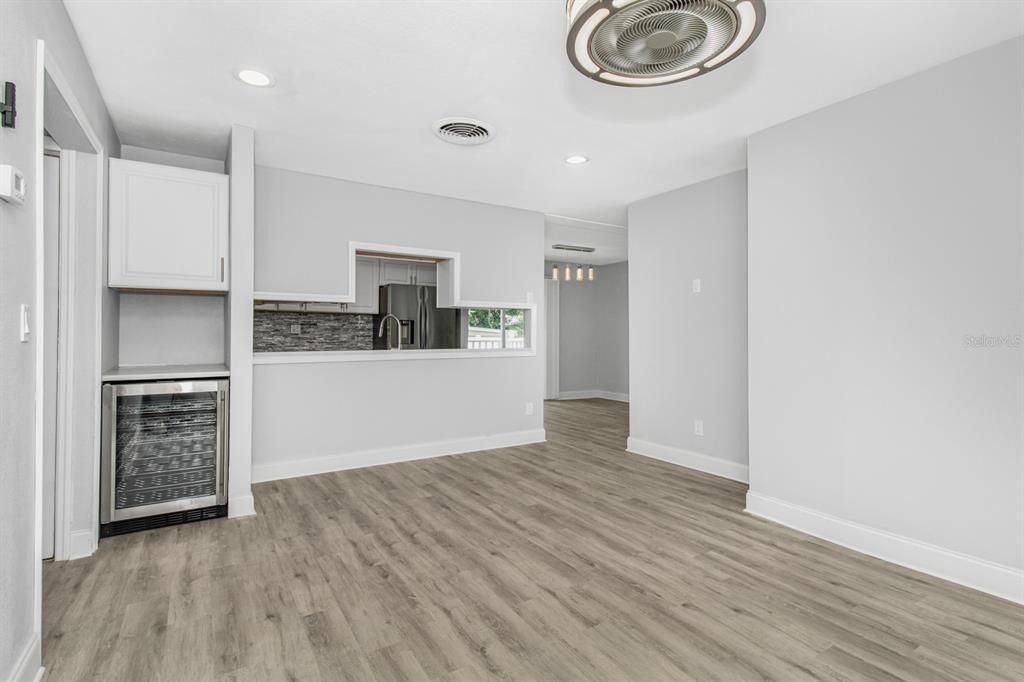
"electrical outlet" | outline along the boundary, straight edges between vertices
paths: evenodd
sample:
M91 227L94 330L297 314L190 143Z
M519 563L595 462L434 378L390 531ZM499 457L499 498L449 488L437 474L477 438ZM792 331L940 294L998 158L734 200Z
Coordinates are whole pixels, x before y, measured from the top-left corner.
M531 402L527 402L525 405L525 416L529 416L534 414L534 404Z
M704 421L701 419L694 419L694 432L696 436L704 436Z
M290 326L290 332L293 334L301 334L301 325L299 324L293 324L291 325Z
M692 280L692 293L701 293L702 289L701 279L697 278Z

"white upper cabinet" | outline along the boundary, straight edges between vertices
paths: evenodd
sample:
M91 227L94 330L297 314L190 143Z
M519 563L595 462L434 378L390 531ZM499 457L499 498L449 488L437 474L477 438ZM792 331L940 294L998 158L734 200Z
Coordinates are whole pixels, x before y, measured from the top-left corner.
M110 287L179 290L224 291L228 289L229 187L228 175L111 158L109 172L109 255L108 282Z
M414 266L414 283L418 285L425 285L436 286L437 280L437 265L434 263L416 263Z
M384 259L380 261L380 284L411 284L435 286L437 281L437 267L435 263L424 263L420 262L391 260Z
M358 313L377 314L379 307L378 260L370 258L356 258L355 294L356 302L347 304L346 311Z
M409 284L413 283L413 263L408 261L386 260L380 260L380 285L395 284Z

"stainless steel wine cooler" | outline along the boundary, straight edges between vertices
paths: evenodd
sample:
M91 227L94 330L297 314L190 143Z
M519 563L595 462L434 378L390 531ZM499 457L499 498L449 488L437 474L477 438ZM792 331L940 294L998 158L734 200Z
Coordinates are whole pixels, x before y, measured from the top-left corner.
M103 449L101 461L101 537L226 515L228 381L216 379L143 383L105 384L103 388Z

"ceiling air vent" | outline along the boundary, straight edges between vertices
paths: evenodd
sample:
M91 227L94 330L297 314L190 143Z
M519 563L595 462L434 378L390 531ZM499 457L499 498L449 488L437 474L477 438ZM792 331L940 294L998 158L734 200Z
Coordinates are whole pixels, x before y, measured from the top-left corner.
M493 133L487 124L482 121L468 118L445 118L436 122L434 128L435 134L441 139L452 144L465 145L481 145L493 139Z
M577 245L555 244L551 249L558 250L585 253L593 253L596 249L593 247L581 246Z

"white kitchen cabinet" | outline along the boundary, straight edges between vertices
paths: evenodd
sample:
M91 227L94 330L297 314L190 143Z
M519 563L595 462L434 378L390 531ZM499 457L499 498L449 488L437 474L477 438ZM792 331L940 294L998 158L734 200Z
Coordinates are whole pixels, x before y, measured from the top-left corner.
M413 284L422 285L436 286L437 280L437 265L434 263L414 263L414 279Z
M408 261L386 260L380 260L380 285L395 284L411 284L413 281L413 263Z
M435 263L425 263L382 259L380 263L380 285L395 284L413 284L435 286L437 279L437 267Z
M228 175L111 158L109 170L109 252L108 285L117 288L216 291L226 291L228 287L229 186Z
M379 309L378 260L370 258L356 258L355 297L357 301L346 305L346 312L354 313L377 314Z

